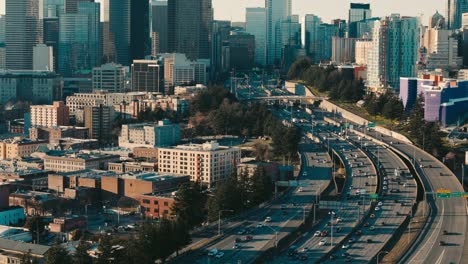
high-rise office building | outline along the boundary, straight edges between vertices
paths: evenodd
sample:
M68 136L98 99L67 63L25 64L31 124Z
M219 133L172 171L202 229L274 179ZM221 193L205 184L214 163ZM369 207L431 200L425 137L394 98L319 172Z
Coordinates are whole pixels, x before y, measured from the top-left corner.
M58 69L59 49L59 18L57 17L48 17L43 19L43 43L48 46L52 47L54 65L54 69L57 70Z
M307 56L311 58L313 62L317 63L319 62L319 58L318 54L320 50L318 44L319 36L319 32L318 27L322 24L322 20L319 17L312 14L306 14L304 18L303 27L303 33L304 45L306 52Z
M446 21L444 17L437 11L436 13L429 18L429 28L434 28L445 29L446 27Z
M318 30L318 36L317 47L318 53L317 53L315 58L316 62L327 62L331 61L332 55L332 46L333 48L332 41L333 37L337 37L339 33L338 27L336 25L323 23L319 25Z
M65 0L43 0L43 16L44 18L51 17L57 17L62 14L63 14L65 9L64 10L65 4Z
M101 10L100 19L102 34L101 32L102 54L101 63L107 63L116 61L116 52L115 39L114 35L111 31L110 20L110 5L109 0L101 0L100 2L101 6Z
M213 22L212 29L211 46L211 50L212 54L211 57L212 73L215 79L217 74L224 70L231 70L223 67L222 59L223 47L226 43L230 34L231 30L231 21L225 21L215 20Z
M153 35L152 33L152 38L153 43L158 43L154 47L154 56L158 53L164 53L168 51L168 5L167 1L161 0L153 0L151 4L151 12L152 16L151 23Z
M359 21L370 19L372 13L370 8L370 4L352 3L351 2L350 6L348 22L349 26L349 37L352 38L360 37L357 33L357 26Z
M104 0L108 1L109 23L109 30L111 35L114 42L115 50L115 58L109 62L115 62L124 65L131 65L131 54L130 50L131 42L131 2L128 0Z
M157 60L134 60L131 67L132 87L132 91L141 92L155 92L164 93L164 89L162 72L162 67Z
M226 46L229 50L227 59L229 63L228 62L229 69L244 70L250 70L254 67L255 49L255 37L243 31L234 31L228 36L228 40Z
M94 2L94 0L64 0L64 12L67 13L78 13L78 7L80 2Z
M5 43L5 17L4 15L0 15L0 43Z
M41 20L43 16L41 12L42 8L40 5L40 1L34 0L6 0L6 25L5 29L6 43L6 68L20 70L28 70L32 69L33 63L33 46L43 42L43 29Z
M297 15L292 15L287 18L281 22L281 46L283 47L287 45L290 46L295 46L300 48L302 44L301 37L301 25L299 22L299 16Z
M438 27L428 29L424 32L423 41L421 49L422 57L421 65L424 65L424 68L431 71L437 69L443 69L448 71L455 70L462 66L463 62L463 58L458 55L459 46L458 39L453 36L452 30L439 29Z
M83 72L87 72L91 73L92 68L100 64L101 54L100 56L101 46L100 24L99 20L100 12L100 7L99 3L89 2L80 2L78 5L78 13L66 13L60 16L59 21L59 72L65 76L73 76Z
M53 50L53 48L44 44L39 44L33 47L33 70L36 71L54 71Z
M264 66L266 65L266 8L246 8L246 32L254 36L255 38L255 62L257 65Z
M333 37L332 42L332 61L338 64L351 63L355 62L356 58L356 43L358 39L354 38Z
M185 53L189 59L194 60L202 58L205 59L210 59L210 45L211 27L213 18L212 1L210 0L168 0L168 46L169 52Z
M93 91L104 91L112 93L117 93L124 92L125 88L126 74L125 68L121 65L113 63L109 63L93 68L92 81Z
M419 38L420 26L418 19L414 17L400 17L397 13L380 21L374 21L374 27L372 47L368 57L368 87L375 90L386 88L392 88L398 91L401 77L414 77L416 74L416 63L418 60Z
M112 129L114 118L114 106L106 106L101 104L97 106L88 106L84 107L84 124L89 130L89 136L93 139L97 139L100 145L104 145L112 140Z
M281 61L282 49L281 22L291 16L292 0L266 0L265 4L266 8L267 24L267 64L272 65L279 65Z
M447 2L446 12L447 12L446 16L447 26L448 29L460 29L461 27L462 14L464 13L468 13L468 0L446 0Z
M145 56L150 54L151 49L150 38L150 19L149 0L131 0L130 28L131 36L130 48L131 56L131 61L138 59L144 59Z

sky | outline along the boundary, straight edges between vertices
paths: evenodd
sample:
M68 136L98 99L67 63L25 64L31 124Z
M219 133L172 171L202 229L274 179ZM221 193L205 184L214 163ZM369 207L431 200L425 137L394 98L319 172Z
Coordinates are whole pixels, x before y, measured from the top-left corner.
M347 19L349 6L349 2L355 2L370 3L373 14L373 16L384 16L393 13L400 13L401 15L416 16L423 14L423 23L426 24L429 17L437 10L445 16L445 0L357 0L353 1L347 0L293 0L293 14L297 14L301 16L305 14L314 14L320 16L324 22L329 22L335 18L342 18ZM263 7L265 0L212 0L213 2L215 19L222 20L245 21L245 7ZM0 0L0 15L5 13L4 7L5 0Z

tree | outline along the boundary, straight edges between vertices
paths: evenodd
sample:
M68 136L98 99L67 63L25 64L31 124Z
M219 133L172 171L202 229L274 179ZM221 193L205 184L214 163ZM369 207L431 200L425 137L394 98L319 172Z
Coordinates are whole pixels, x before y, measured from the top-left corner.
M396 96L391 96L388 100L383 107L382 111L382 115L387 118L392 119L402 119L402 118L404 114L404 107L402 101L397 98Z
M97 264L109 264L114 262L114 256L112 246L111 237L107 235L101 235L98 247L99 254L98 252L98 257L96 263Z
M197 183L185 183L187 184L182 184L176 194L174 203L172 209L173 214L177 217L178 220L184 223L188 228L192 228L201 224L205 219L205 208L206 196L202 192L201 186Z
M424 99L422 95L419 95L411 111L408 126L409 131L410 135L412 138L417 140L417 145L421 145L423 138L423 133L422 133L425 126L424 113L424 107L423 105Z
M33 240L38 241L40 237L40 235L44 232L45 228L45 222L44 222L42 217L40 216L34 216L32 217L27 219L27 220L24 226L26 228L31 232Z
M76 247L76 251L74 255L73 256L73 263L76 264L90 264L92 263L92 259L87 252L89 248L89 246L85 241L81 240L80 239L78 246Z
M20 260L20 264L34 264L38 263L38 260L32 256L31 251L31 249L29 249L28 252L22 255Z
M46 259L45 263L48 264L55 264L72 263L72 259L69 254L67 250L63 247L57 241L55 245L54 245L47 251L46 255Z
M252 177L251 182L252 182L251 187L251 195L250 200L254 205L258 205L266 201L272 197L274 185L271 179L267 174L263 166L259 166L255 171Z
M302 58L296 61L291 65L287 74L288 79L297 79L302 77L303 72L312 66L311 60L307 58Z

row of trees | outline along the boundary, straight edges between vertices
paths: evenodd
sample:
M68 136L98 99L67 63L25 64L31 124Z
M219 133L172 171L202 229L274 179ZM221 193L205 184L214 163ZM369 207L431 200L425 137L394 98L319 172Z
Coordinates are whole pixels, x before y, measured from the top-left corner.
M266 173L265 169L261 166L259 166L251 177L249 177L248 172L244 170L239 176L237 173L233 173L230 178L224 182L218 184L215 192L208 200L208 220L213 221L218 220L220 210L232 210L232 214L237 214L245 210L256 206L270 199L272 196L274 188L274 184L271 178Z
M372 115L381 115L388 119L397 120L402 120L405 116L404 107L402 101L392 93L386 93L380 96L373 94L366 96L364 106L368 113Z
M326 67L324 68L316 65L312 65L311 61L306 57L295 62L290 68L288 74L288 78L291 79L302 80L308 85L316 88L321 92L328 92L331 99L337 101L348 102L352 102L354 103L362 99L365 94L365 87L362 80L355 80L353 72L346 71L342 71L332 66Z
M191 102L191 114L190 123L193 128L189 137L225 134L249 137L256 137L268 135L272 137L274 149L274 153L279 156L296 157L297 151L297 146L300 140L300 132L298 129L285 127L277 118L273 116L266 105L258 102L248 106L237 101L232 94L222 87L212 87L198 94Z

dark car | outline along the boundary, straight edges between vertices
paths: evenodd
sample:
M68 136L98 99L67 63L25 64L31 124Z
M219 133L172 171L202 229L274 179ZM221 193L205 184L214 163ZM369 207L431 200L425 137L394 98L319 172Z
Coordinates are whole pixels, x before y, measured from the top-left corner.
M242 239L241 238L237 238L236 237L235 242L238 243L242 242Z
M360 230L356 230L355 233L355 235L359 236L362 235L362 231Z
M372 239L367 239L367 243L372 243L373 242Z
M443 235L448 235L449 234L447 230L444 230L443 233Z
M443 241L439 241L439 245L441 246L445 246L447 244Z

